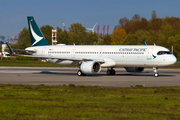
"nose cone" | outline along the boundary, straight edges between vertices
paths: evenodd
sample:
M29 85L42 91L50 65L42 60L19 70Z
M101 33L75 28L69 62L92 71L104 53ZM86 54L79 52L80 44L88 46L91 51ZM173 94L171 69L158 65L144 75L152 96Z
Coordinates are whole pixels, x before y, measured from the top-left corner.
M173 54L172 63L172 64L176 63L177 60L175 56Z
M172 64L176 63L177 59L174 55L173 55L169 61L170 64Z
M175 63L176 63L177 60L175 56L173 55L164 55L164 57L163 55L161 60L163 61L158 63L159 65L159 67L163 67L173 65Z

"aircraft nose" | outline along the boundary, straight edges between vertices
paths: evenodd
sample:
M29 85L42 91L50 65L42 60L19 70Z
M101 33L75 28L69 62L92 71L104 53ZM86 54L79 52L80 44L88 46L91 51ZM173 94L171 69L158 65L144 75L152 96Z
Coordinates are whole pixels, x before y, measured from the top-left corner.
M173 55L170 60L170 61L172 64L176 63L177 59L174 55Z

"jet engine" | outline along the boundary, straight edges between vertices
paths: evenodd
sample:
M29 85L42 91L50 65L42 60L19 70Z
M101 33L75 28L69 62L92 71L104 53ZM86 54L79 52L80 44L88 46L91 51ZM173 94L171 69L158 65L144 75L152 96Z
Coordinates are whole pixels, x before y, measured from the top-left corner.
M82 63L80 67L81 70L83 74L94 74L100 72L101 68L100 63L99 63L95 61L86 61Z
M127 72L142 72L144 69L144 67L123 67L125 68Z

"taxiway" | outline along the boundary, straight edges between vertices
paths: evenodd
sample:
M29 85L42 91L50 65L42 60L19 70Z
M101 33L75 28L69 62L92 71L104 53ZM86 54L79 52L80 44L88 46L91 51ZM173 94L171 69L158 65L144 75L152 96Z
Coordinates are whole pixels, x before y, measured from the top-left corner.
M64 84L68 85L70 84L92 86L101 86L122 87L128 87L138 85L143 85L148 87L167 86L180 86L180 69L159 69L158 71L160 75L159 77L154 77L153 69L146 69L141 73L129 73L124 70L126 69L120 68L115 68L116 72L116 76L107 76L106 73L106 69L102 69L100 73L93 75L81 76L77 76L77 74L78 68L60 67L2 67L1 65L0 70L0 84L23 84L38 85L42 84L47 85L62 85Z

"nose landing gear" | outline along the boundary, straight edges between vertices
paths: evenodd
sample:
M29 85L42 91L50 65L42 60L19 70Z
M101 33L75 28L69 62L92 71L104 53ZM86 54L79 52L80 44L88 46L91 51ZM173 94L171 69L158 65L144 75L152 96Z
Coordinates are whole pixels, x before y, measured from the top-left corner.
M157 67L153 67L154 72L154 76L157 77L159 76L158 71L157 73L158 68Z

